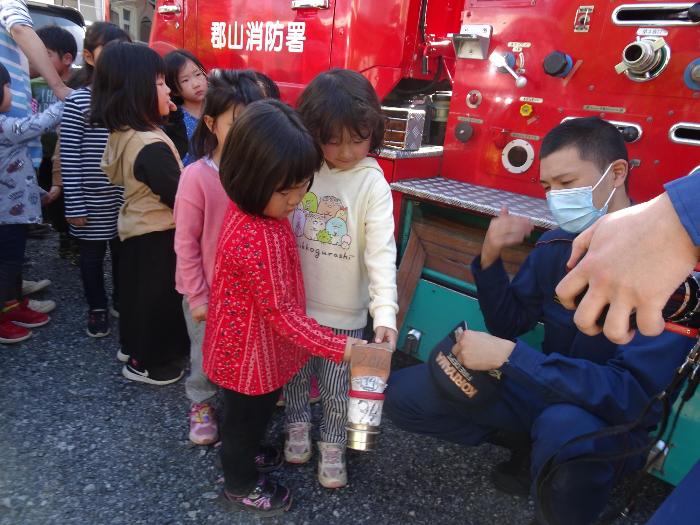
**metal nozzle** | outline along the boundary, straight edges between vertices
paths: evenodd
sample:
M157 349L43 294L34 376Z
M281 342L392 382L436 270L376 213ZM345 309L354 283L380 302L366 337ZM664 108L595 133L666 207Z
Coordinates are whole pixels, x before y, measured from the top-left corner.
M618 64L615 68L618 74L627 71L632 74L637 75L642 75L649 72L658 67L662 60L662 54L660 51L666 44L663 37L655 40L641 39L627 45L624 49L622 55L622 62Z

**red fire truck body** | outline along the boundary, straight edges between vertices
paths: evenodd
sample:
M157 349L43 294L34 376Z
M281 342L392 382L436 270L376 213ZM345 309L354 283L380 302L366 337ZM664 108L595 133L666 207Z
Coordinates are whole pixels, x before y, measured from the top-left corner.
M400 259L400 346L422 358L452 325L471 314L470 327L482 326L468 263L478 252L487 220L506 203L514 213L529 216L540 229L554 227L539 181L537 154L544 134L568 117L599 116L616 124L627 142L631 160L630 193L638 202L660 194L663 183L700 168L700 3L631 1L457 0L224 0L218 1L158 0L150 45L161 52L183 47L195 53L208 68L253 68L264 72L279 84L285 100L293 104L304 86L318 73L337 66L361 71L373 84L392 122L379 160L394 191ZM697 439L700 434L700 408L696 402L693 414L682 418L671 459L658 469L665 478L677 482L698 457ZM526 253L515 251L504 256L507 269L513 274ZM418 145L409 139L418 133Z

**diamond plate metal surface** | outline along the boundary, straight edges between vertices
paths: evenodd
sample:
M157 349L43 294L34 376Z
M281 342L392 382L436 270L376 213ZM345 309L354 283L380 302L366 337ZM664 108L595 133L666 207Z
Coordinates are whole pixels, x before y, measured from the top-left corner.
M393 190L422 199L494 216L498 215L502 206L507 205L511 214L529 218L535 226L553 230L557 225L550 213L545 200L496 189L479 186L442 177L436 177L427 179L410 179L397 182L390 184Z
M395 159L418 158L429 157L438 157L443 155L443 146L424 146L419 149L414 151L409 151L383 147L380 151L378 155L380 158Z

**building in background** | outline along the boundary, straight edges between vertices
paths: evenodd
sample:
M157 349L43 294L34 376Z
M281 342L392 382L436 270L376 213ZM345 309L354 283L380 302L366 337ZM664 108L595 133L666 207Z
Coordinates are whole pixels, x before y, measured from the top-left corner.
M112 0L109 3L109 19L131 35L132 40L137 41L148 42L150 34L155 4L155 0Z
M156 0L33 0L37 3L60 5L74 8L81 12L87 26L96 21L109 20L116 24L129 33L134 41L148 42Z

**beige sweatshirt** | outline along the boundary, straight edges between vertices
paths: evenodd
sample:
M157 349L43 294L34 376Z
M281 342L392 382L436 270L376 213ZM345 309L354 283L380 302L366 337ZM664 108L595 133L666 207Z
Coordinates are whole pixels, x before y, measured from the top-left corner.
M315 176L313 186L290 218L297 241L305 284L307 314L323 325L340 329L358 329L365 326L368 308L374 320L374 327L383 326L396 329L397 299L396 274L396 247L394 237L393 205L391 191L376 160L368 156L351 170L330 169L326 163Z

